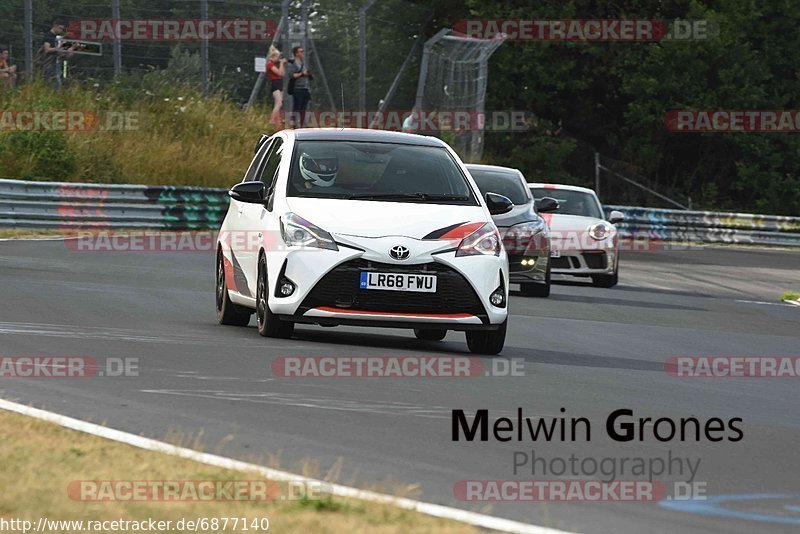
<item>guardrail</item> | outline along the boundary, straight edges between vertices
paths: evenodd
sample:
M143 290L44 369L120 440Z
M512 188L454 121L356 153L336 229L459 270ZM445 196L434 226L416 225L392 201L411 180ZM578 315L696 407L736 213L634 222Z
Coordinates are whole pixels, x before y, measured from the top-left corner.
M611 210L621 211L625 216L625 221L617 225L623 236L644 236L657 240L703 243L754 244L777 246L800 246L800 217L779 216L724 212L693 211L604 205L607 217Z
M0 227L7 228L75 229L82 228L121 229L125 228L187 230L216 228L225 216L229 200L226 190L211 188L42 182L0 179Z
M198 230L218 228L227 210L229 198L225 189L211 188L43 182L0 179L0 228L81 229L135 229ZM623 236L635 235L666 241L753 244L780 246L800 246L800 217L790 217L732 213L676 210L605 205L606 215L612 210L622 211L626 218L618 227Z

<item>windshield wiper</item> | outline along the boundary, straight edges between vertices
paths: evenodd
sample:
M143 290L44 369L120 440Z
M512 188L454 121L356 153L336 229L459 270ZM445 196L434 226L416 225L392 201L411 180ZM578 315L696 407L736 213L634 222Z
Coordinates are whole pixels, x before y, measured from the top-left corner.
M418 192L416 193L398 193L376 194L359 194L348 197L351 200L409 200L432 201L465 201L470 200L468 196L459 195L437 194L427 194Z

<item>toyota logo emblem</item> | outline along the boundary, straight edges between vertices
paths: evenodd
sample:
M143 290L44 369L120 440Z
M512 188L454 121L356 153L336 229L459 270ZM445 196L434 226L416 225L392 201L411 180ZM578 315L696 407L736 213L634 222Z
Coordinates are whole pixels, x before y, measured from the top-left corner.
M398 245L393 247L389 252L390 257L394 259L399 261L408 259L410 255L409 249L403 246Z

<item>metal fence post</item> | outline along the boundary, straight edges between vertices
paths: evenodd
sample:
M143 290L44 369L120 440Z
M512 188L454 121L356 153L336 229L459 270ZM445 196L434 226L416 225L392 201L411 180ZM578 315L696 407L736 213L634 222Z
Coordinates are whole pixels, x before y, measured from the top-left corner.
M207 34L201 42L201 64L202 62L201 70L203 93L206 97L209 93L209 43ZM208 0L200 0L201 4L201 20L208 20Z
M595 192L600 199L600 174L601 170L600 159L600 154L596 151L594 155L595 177Z
M24 40L26 72L26 76L28 83L32 82L34 71L33 48L33 5L32 0L24 0Z
M358 12L358 24L359 54L359 74L358 109L363 112L366 107L366 14L370 7L374 4L376 0L365 0Z
M115 37L112 45L114 72L115 78L119 77L122 71L122 59L120 33L120 27L119 22L121 17L120 4L120 0L112 0L112 18L114 21Z

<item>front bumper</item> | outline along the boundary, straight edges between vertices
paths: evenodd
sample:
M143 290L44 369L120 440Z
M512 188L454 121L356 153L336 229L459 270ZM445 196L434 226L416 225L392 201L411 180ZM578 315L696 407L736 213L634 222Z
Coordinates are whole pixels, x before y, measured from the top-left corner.
M510 276L510 283L546 283L546 277L550 260L550 239L547 231L532 235L511 235L507 232L511 229L506 227L499 230L503 233L503 243L508 255ZM531 265L532 261L536 262Z
M611 275L616 271L617 253L614 249L600 251L596 250L584 251L576 251L562 252L559 258L551 258L552 273L579 276L587 276L599 274L606 274Z
M274 285L279 282L271 277L270 310L283 319L301 323L314 323L324 325L357 325L411 328L443 328L456 330L479 329L495 329L507 319L507 308L497 308L489 302L490 295L501 285L505 286L505 301L507 307L509 277L506 257L484 256L457 257L448 243L423 241L400 237L380 238L358 238L350 236L336 236L341 245L339 251L308 249L289 250L283 259L284 263L281 273L296 285L295 293L285 299L274 295ZM431 293L361 289L358 282L360 273L365 271L433 274L437 275L437 292ZM394 261L387 254L394 245L405 245L412 253L407 261Z
M511 283L546 283L546 279L548 267L551 261L549 257L545 256L525 256L529 260L534 259L536 263L532 266L523 266L520 264L510 266L510 279Z

